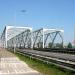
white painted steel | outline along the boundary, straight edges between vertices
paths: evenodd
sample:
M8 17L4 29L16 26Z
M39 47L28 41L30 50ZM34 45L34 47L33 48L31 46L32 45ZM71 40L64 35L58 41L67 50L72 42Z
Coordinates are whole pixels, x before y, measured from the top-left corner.
M10 26L6 26L2 34L1 38L3 45L3 47L7 48L11 47L9 48L15 48L13 47L17 48L15 47L20 48L48 48L49 43L51 43L51 47L53 47L54 44L57 36L59 35L58 41L60 37L60 40L61 38L60 42L63 46L63 34L62 36L63 30L55 29L48 29L42 28L35 31L32 31L32 28L28 27L24 27Z

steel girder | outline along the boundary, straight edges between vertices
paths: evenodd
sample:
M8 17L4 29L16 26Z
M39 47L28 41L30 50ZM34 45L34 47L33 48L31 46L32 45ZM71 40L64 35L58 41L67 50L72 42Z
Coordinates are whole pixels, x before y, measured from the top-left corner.
M31 30L31 28L29 27L22 27L10 26L5 26L4 30L1 36L1 39L2 47L7 48L7 41L11 39L17 35L23 32L27 29Z
M43 29L39 29L39 30L33 32L33 47L39 48L37 47L43 47L43 41L44 43L43 38Z
M63 38L62 34L63 30L51 29L47 29L41 28L43 29L40 29L36 31L33 32L33 47L36 48L43 48L48 47L48 44L46 43L51 43L51 49L53 46L57 36L59 35L59 38L57 39L61 38L61 43L63 47ZM58 41L57 40L57 42L58 42Z
M61 39L61 41L60 44L62 44L63 47L63 37L60 31L55 31L56 32L48 33L48 34L45 34L46 37L45 37L45 40L44 40L45 42L44 42L44 45L45 47L49 47L47 46L47 42L50 42L48 44L51 43L51 49L54 46L55 43L54 43L58 34ZM59 38L58 38L59 39ZM49 39L49 40L48 39ZM51 40L50 39L51 39ZM50 40L50 41L49 40ZM60 41L60 40L59 40ZM58 41L57 42L58 42Z
M2 33L0 38L1 40L1 47L7 48L6 47L6 28L5 26L3 33Z
M26 29L26 30L18 35L17 35L9 40L7 42L8 47L10 47L15 48L13 47L22 48L32 48L32 39L31 32L32 34L32 29Z
M63 46L63 35L62 34L63 30L53 29L46 29L42 28L33 32L32 33L32 28L24 27L24 29L23 31L21 26L21 28L19 27L14 28L16 27L12 27L12 29L10 28L11 29L6 28L9 30L5 30L7 29L5 28L2 34L1 38L4 44L2 44L7 46L7 48L10 47L14 48L12 47L23 48L44 48L48 47L48 44L51 43L51 48L54 46L56 38L57 39L59 40L60 37L61 43ZM19 32L22 32L16 35L15 33L16 31L17 32L21 29L22 30ZM59 34L59 39L58 37ZM15 32L14 31L15 29Z

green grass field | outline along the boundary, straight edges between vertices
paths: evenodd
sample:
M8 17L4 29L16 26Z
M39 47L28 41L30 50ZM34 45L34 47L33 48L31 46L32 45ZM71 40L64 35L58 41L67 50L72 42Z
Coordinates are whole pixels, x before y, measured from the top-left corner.
M16 53L16 56L21 60L25 62L32 68L40 72L44 75L75 75L75 73L65 69L63 69L59 67L52 64L47 64L43 62L36 59L30 59L30 57L26 56Z

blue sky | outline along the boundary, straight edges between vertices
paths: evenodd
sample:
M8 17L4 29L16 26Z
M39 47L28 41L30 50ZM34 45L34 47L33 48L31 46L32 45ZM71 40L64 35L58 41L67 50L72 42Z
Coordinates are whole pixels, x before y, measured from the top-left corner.
M64 29L64 41L66 42L70 42L68 41L72 42L74 38L75 21L75 0L0 0L0 32L2 32L2 31L5 26L5 25L9 25L24 26L28 26L33 27L34 30L44 27L45 28L53 28L60 29ZM26 10L26 12L21 12L21 10Z

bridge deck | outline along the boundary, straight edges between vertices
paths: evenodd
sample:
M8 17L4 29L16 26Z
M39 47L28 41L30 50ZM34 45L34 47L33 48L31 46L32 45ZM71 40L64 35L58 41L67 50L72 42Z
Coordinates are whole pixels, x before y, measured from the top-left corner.
M19 53L28 55L32 57L40 60L48 63L51 62L58 66L68 69L73 70L71 71L75 71L75 55L69 54L59 53L47 52L41 51L31 50L21 49L17 49L17 50Z
M71 54L59 53L51 52L47 52L34 50L30 50L22 49L24 50L19 50L23 52L28 52L36 54L42 55L50 57L62 59L75 62L75 55Z
M31 68L25 63L22 61L21 61L13 54L4 49L0 49L0 75L40 75L40 73L36 71Z

